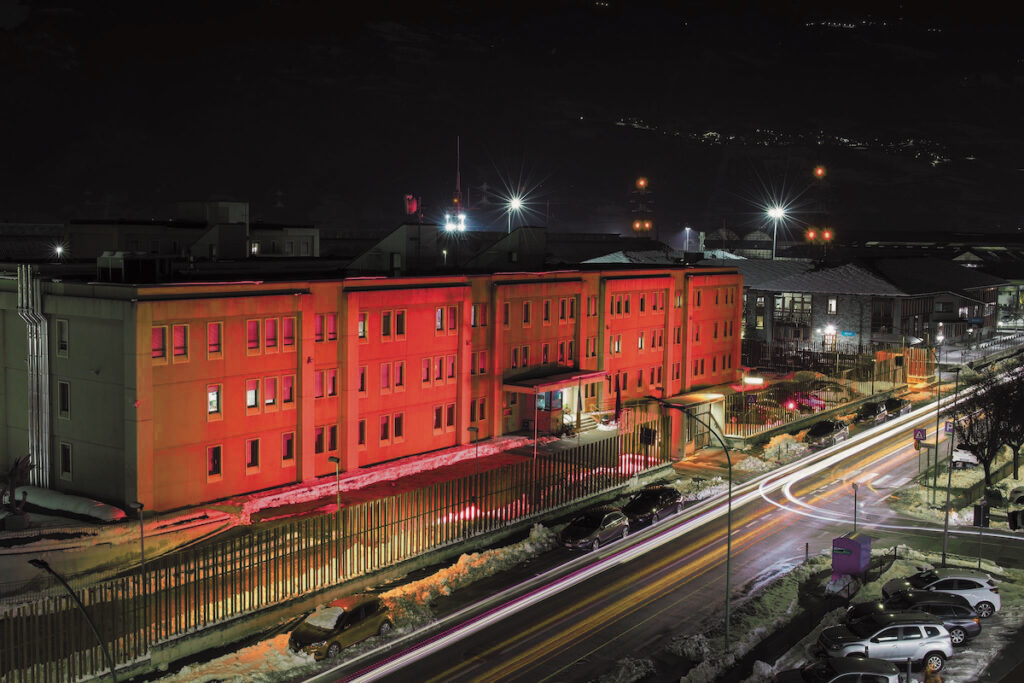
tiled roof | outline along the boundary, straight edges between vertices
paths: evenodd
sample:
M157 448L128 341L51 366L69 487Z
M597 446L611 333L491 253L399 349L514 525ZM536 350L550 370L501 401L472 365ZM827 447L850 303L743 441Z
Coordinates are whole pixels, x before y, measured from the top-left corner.
M925 294L939 292L956 292L993 287L1008 284L1006 280L986 273L974 268L965 267L950 261L936 258L911 258L909 259L876 259L869 262L874 271L905 293L911 295Z
M895 286L860 266L853 264L843 264L838 266L811 270L783 277L766 283L763 289L773 291L831 294L859 295L898 296L906 293Z

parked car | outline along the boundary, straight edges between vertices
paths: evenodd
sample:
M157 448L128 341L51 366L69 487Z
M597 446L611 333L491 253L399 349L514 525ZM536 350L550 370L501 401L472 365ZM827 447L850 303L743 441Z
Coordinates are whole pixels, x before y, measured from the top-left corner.
M589 549L596 550L603 544L621 538L625 538L629 532L629 521L623 512L617 508L602 506L588 511L573 519L561 532L561 543L566 547L574 549Z
M774 678L775 683L851 683L855 681L870 681L874 683L905 683L906 680L901 670L895 663L879 659L859 657L830 657L825 659L809 663L799 669L780 671Z
M798 392L793 394L782 403L788 410L798 410L801 412L814 412L826 409L826 402L814 393Z
M854 604L848 609L843 621L848 624L863 618L871 614L889 611L923 611L938 617L949 632L953 645L960 645L970 638L975 637L981 633L980 617L966 598L962 596L938 591L928 591L911 590L897 592L884 601L873 601Z
M978 457L964 447L955 447L952 452L951 461L951 467L954 469L970 469L980 464Z
M841 420L834 420L826 419L818 422L809 429L805 438L805 442L813 446L821 447L830 446L848 438L849 434L849 429L847 424Z
M334 658L345 648L373 636L385 636L393 627L389 611L377 596L362 594L338 599L307 616L290 634L288 644L291 651L312 654L315 659Z
M884 403L886 409L887 415L889 419L910 413L913 407L911 402L906 399L894 397L889 397Z
M868 402L861 405L856 414L854 421L856 423L878 423L884 421L887 416L887 410L884 402Z
M1001 608L1001 600L997 586L989 574L978 570L959 568L937 568L935 569L923 569L912 576L900 579L893 579L885 583L882 588L883 599L887 599L898 592L912 589L944 592L962 596L974 607L980 617L985 618L989 617Z
M681 492L670 486L652 485L645 488L634 496L622 509L628 520L630 528L635 528L641 525L656 522L669 515L680 512L683 507Z
M1006 502L1007 505L1020 505L1024 504L1024 487L1018 486L1011 490Z
M865 656L903 663L908 659L939 672L944 666L945 660L954 654L949 633L938 618L924 612L874 613L851 624L828 627L821 632L818 642L818 651L829 657Z

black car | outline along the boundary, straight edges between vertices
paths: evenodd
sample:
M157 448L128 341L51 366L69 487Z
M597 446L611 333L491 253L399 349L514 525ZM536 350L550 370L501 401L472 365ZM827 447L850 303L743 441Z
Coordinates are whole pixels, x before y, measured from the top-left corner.
M841 420L832 420L826 419L818 422L809 429L805 438L805 442L813 446L825 447L833 445L845 439L849 436L849 429L846 423Z
M681 511L683 506L681 492L669 486L653 485L647 487L635 495L622 509L628 519L631 528L650 523L656 522L669 515Z
M857 423L876 423L884 421L887 415L887 410L886 405L882 402L868 402L861 405L856 414L854 421Z
M629 534L629 521L620 509L609 507L598 507L590 510L573 519L561 532L560 537L563 546L573 549L591 549L596 550L603 544L620 538L624 539Z
M313 655L315 659L334 658L345 648L373 636L385 636L393 629L391 616L387 608L376 596L363 594L341 598L330 603L325 607L307 616L291 633L288 640L288 648L294 652L303 652Z
M906 399L894 397L889 397L884 403L889 418L891 418L909 413L912 409L912 405L910 401Z
M849 624L876 613L894 611L923 611L940 618L950 634L950 639L954 645L961 645L968 639L979 635L981 631L980 617L966 598L958 595L936 591L907 590L897 592L884 601L874 601L855 604L848 609L843 621Z

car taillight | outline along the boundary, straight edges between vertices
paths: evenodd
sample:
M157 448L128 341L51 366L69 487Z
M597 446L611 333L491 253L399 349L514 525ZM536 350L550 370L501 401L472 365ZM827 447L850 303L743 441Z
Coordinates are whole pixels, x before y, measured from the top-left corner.
M977 617L976 617L971 620L975 623L978 624L980 623L980 619Z
M993 593L998 594L999 592L998 588L993 586L990 589Z

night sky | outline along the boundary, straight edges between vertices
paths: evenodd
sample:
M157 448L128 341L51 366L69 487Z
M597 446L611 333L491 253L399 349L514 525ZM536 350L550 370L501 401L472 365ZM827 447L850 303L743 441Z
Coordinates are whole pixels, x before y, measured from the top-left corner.
M649 177L660 235L666 239L685 224L708 231L724 224L741 230L764 222L762 207L774 197L789 202L797 222L827 221L841 231L900 229L1019 231L1024 225L1019 203L1024 182L1024 52L1018 15L974 14L925 2L631 3L562 2L373 4L356 8L340 2L20 2L0 1L0 78L5 130L0 181L0 221L60 221L76 218L170 218L177 200L215 199L249 201L255 220L315 224L352 233L390 230L403 220L403 195L422 196L427 220L437 220L455 187L456 137L461 140L462 184L476 227L504 228L501 196L521 187L534 213L524 221L561 230L628 230L633 182L638 175ZM825 181L815 185L810 171L819 162L829 169Z

